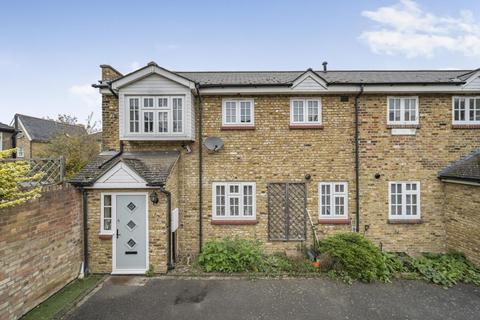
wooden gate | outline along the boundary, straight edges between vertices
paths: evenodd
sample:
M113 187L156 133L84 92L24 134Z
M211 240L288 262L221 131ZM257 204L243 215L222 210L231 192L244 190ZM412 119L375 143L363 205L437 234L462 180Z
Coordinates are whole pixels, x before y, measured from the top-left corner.
M269 240L274 241L301 241L306 240L306 187L304 183L272 183L268 185L268 232Z

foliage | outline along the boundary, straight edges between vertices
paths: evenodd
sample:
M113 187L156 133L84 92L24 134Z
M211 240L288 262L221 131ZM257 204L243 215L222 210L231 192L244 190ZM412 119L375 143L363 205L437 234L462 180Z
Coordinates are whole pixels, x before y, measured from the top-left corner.
M319 243L320 259L322 266L322 271L327 271L330 276L336 277L350 283L355 280L359 280L365 282L371 282L377 280L385 282L389 282L394 273L402 269L401 262L393 255L388 255L383 253L370 241L358 233L342 233L327 238Z
M65 174L67 179L79 171L99 153L99 147L93 136L85 134L79 136L59 135L53 139L51 141L46 149L41 156L44 157L64 157L65 161Z
M10 161L5 159L9 158L15 151L15 149L9 149L11 150L0 151L0 209L14 206L39 197L41 189L39 185L35 185L35 182L39 180L42 176L42 172L35 175L30 177L27 176L30 169L29 163L25 161Z
M288 257L284 254L277 253L277 254L265 256L262 266L261 271L267 275L273 275L273 276L282 274L297 275L311 273L316 272L319 270L313 266L312 262L302 257Z
M199 265L207 272L220 272L231 273L236 272L259 271L262 264L262 260L263 254L260 242L256 241L252 241L235 238L236 239L224 238L226 239L210 241L206 243L198 260Z
M70 115L66 114L58 114L56 119L52 119L48 117L47 118L47 119L56 121L60 123L72 125L79 125L78 120L79 119L75 116ZM86 119L85 128L89 134L91 134L99 131L98 127L99 127L100 123L99 122L94 120L93 118L94 114L95 113L91 112Z
M145 273L145 276L148 277L153 277L155 275L154 268L152 264L151 265L150 263L149 268Z
M421 278L436 284L446 287L451 287L459 282L470 283L480 286L480 270L467 260L463 254L457 253L449 253L447 254L425 254L424 256L417 258L411 258L407 263L410 270L417 273Z

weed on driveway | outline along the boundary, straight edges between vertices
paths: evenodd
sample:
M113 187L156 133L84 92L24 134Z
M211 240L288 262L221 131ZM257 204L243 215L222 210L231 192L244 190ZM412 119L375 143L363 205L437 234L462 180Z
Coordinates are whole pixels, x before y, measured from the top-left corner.
M351 285L323 278L317 279L307 279L227 280L191 280L177 279L112 277L87 301L71 314L69 320L92 319L157 319L207 319L212 320L223 319L372 319L477 319L480 312L480 287L462 284L447 289L420 281L397 280L390 284L375 283L371 284L355 283Z

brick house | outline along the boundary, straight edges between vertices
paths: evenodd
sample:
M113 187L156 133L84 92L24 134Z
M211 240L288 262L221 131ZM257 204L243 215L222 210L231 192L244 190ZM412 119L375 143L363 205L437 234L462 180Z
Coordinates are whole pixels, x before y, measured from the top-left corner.
M70 182L83 189L87 227L86 255L90 271L105 273L143 273L151 265L156 272L165 272L180 257L197 255L204 241L229 236L260 240L267 251L273 252L312 243L315 236L321 238L338 231L356 231L366 235L385 250L413 253L426 252L444 252L447 248L445 186L437 176L438 172L453 162L480 148L480 70L450 71L326 71L307 70L302 72L172 72L153 63L125 75L107 65L102 65L102 79L96 86L102 95L102 153Z
M0 124L0 151L10 149L12 148L13 137L15 130L14 128L5 124L1 123Z
M53 120L38 118L20 114L16 114L13 121L15 128L18 128L14 138L17 149L17 158L24 158L28 159L41 156L47 150L48 144L51 141L59 135L63 134L75 136L85 135L88 133L83 125L74 125L58 122Z

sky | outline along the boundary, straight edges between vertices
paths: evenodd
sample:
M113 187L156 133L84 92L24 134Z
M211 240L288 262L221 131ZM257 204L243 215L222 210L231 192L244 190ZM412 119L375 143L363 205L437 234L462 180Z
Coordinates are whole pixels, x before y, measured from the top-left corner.
M91 85L100 79L100 64L109 64L125 74L154 60L161 66L174 71L233 70L304 70L308 68L321 69L323 61L328 61L329 70L357 69L480 69L480 0L367 0L305 1L301 0L183 1L65 1L22 1L0 0L0 122L10 123L15 113L54 118L59 114L75 115L83 124L91 112L96 120L101 120L101 95Z

